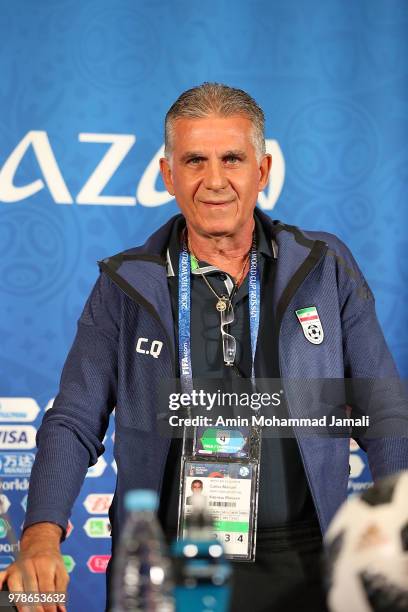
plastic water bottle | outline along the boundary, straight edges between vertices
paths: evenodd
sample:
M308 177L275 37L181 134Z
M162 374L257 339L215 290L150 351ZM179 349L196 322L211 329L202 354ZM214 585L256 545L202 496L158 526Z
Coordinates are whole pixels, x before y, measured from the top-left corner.
M219 542L215 539L213 521L206 507L204 499L200 496L193 496L192 512L186 517L185 526L186 535L183 539L173 543L172 548L172 553L175 565L175 595L177 612L227 612L229 608L230 592L231 566L225 558L223 548Z
M113 572L113 612L174 612L174 606L172 594L173 585L170 559L167 555L163 535L155 514L158 506L158 496L154 491L146 490L136 490L127 492L124 502L128 516L115 557Z

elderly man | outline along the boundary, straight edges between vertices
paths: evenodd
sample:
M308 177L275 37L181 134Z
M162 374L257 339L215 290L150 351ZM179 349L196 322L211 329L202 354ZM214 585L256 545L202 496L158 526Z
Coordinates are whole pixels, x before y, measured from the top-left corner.
M265 151L263 111L244 91L218 84L206 83L183 93L166 114L165 157L160 160L161 173L168 192L175 196L181 211L140 246L100 262L101 273L79 321L78 332L63 372L60 391L39 432L37 457L32 473L20 561L1 574L11 590L64 590L68 580L58 549L74 502L88 468L104 450L102 442L111 412L116 405L115 456L118 468L117 487L110 514L114 547L124 521L123 496L128 489L155 488L160 494L160 518L169 537L176 530L180 474L181 443L159 436L153 391L163 379L178 376L186 370L182 359L188 359L195 377L227 379L233 377L292 378L397 377L396 371L376 318L373 297L348 249L330 234L307 232L273 221L255 208L258 194L267 185L272 159ZM317 580L321 536L347 493L349 445L347 438L307 437L262 440L260 467L256 563L237 563L232 610L282 609L289 593ZM364 443L374 478L408 466L405 440L367 439ZM187 329L180 317L179 264L186 252L191 257L189 319ZM289 416L303 416L308 409L299 393L287 405ZM248 274L251 266L257 271L258 292L252 301ZM220 329L220 315L224 309L233 314ZM305 325L305 312L315 319L314 329ZM253 308L258 309L258 325L252 326ZM187 353L178 350L185 340Z

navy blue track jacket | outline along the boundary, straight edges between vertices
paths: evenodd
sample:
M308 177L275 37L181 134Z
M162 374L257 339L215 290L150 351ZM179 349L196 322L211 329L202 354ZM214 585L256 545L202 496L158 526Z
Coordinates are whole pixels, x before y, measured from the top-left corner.
M38 451L31 476L25 527L37 522L55 522L65 529L71 510L89 466L94 464L104 449L102 442L111 412L115 408L115 441L114 454L117 465L117 485L110 513L113 538L117 538L124 521L123 497L128 489L152 488L160 492L170 440L159 436L157 429L155 393L162 378L174 378L175 346L172 312L168 288L165 255L173 218L150 237L144 245L119 254L100 262L101 273L79 319L77 334L63 370L59 393L52 408L45 415L37 436ZM349 250L334 235L317 232L305 232L271 219L257 209L255 213L268 228L278 252L276 274L273 291L281 377L298 379L358 377L365 378L394 378L398 375L376 317L373 297ZM324 532L337 509L346 497L349 471L349 440L345 438L304 436L297 441L321 527ZM358 440L367 452L371 471L375 479L408 467L408 439L402 438ZM318 345L307 342L294 311L309 306L316 306L325 334L324 341ZM308 417L308 399L298 393L287 398L289 417ZM136 344L140 338L164 343L159 357L136 352ZM407 418L407 405L400 402L386 406L387 416Z

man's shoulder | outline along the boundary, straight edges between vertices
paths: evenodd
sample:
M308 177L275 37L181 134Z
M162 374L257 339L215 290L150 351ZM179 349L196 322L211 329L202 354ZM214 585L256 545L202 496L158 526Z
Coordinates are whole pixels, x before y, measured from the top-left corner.
M348 247L345 244L337 235L323 230L310 230L282 222L280 222L280 230L293 234L294 239L298 241L302 241L311 245L316 241L324 242L331 249L338 251L349 251Z
M280 226L281 231L284 231L292 234L295 241L311 248L318 241L327 245L327 252L328 254L344 260L355 266L355 261L350 249L337 235L326 231L304 229L297 226L281 223Z
M287 252L291 252L291 248L304 248L306 252L313 249L316 243L322 243L325 247L326 258L328 258L338 270L338 278L348 283L366 285L363 275L349 247L335 234L325 231L309 230L292 225L279 221L273 222L275 230L275 235L280 234L280 239L277 238L279 244L286 243Z
M297 231L303 236L305 240L309 240L314 244L318 241L324 242L327 245L326 256L331 264L336 268L336 277L339 285L348 290L357 288L360 295L366 299L373 300L373 295L362 272L349 247L335 234L323 231L307 230L296 228Z
M313 248L313 245L318 241L322 242L327 245L328 249L339 255L347 256L351 254L349 249L343 241L335 234L321 230L310 230L278 220L274 220L263 212L256 209L256 214L262 223L263 226L272 237L278 240L284 236L295 243L309 249Z

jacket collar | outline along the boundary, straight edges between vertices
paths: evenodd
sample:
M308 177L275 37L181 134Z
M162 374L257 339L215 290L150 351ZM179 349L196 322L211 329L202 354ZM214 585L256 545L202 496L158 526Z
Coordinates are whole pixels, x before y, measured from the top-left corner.
M256 207L255 214L262 224L265 230L265 234L270 238L277 264L273 292L274 311L277 316L278 326L291 299L308 273L322 256L327 249L327 245L322 241L310 239L307 235L297 228L272 219ZM166 252L174 222L180 222L183 216L179 214L173 217L148 238L144 244L106 259L100 263L102 269L106 272L112 271L111 276L114 281L120 276L124 283L122 287L128 284L146 301L152 304L157 313L162 312L165 304L169 306L171 315L170 302L163 297L163 286L167 286L167 279ZM171 328L170 319L167 323L167 329Z

